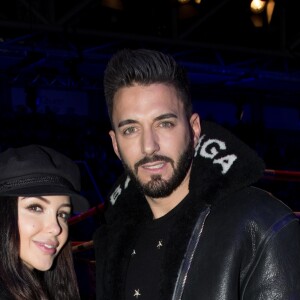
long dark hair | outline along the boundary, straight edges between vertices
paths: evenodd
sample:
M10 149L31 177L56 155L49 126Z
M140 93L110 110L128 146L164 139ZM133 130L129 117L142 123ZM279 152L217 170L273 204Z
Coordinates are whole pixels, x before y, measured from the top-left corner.
M68 242L58 255L55 260L51 269L44 272L29 270L19 257L20 242L20 238L18 226L18 197L12 197L4 196L0 198L0 258L0 282L3 288L11 298L21 300L42 300L75 300L80 299L75 271L73 265L73 260L70 243Z

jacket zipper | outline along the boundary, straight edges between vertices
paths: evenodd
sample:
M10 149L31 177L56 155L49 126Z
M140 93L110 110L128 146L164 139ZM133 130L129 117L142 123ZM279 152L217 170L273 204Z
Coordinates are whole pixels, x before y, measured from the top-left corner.
M210 212L210 207L207 207L199 216L195 225L190 239L187 248L184 258L182 261L177 278L172 298L172 300L181 300L186 282L186 281L191 264L202 233L204 226L205 221Z

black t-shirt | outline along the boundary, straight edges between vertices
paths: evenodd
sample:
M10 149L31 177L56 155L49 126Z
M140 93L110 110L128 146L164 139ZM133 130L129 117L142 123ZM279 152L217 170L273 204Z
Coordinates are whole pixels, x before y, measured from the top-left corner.
M165 246L168 240L168 233L174 222L177 213L182 207L183 200L172 210L161 218L150 220L144 224L139 237L132 251L128 267L126 281L125 290L126 300L154 300L159 299L159 294L161 275L161 265L164 255Z

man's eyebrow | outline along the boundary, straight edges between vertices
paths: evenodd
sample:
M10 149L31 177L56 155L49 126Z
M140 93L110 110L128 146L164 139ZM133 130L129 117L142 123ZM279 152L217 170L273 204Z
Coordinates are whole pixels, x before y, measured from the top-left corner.
M129 119L119 122L118 127L119 128L126 125L131 124L136 124L137 122L137 121L130 119Z
M174 118L178 119L176 118L178 118L177 115L176 115L172 113L166 113L168 114L164 114L159 116L154 119L156 121L167 119Z
M168 113L160 115L153 120L156 121L167 119L174 118L178 118L175 114L171 113ZM138 123L138 122L132 119L126 119L128 120L124 120L120 122L119 121L118 128L119 128L123 126L131 124L135 124Z

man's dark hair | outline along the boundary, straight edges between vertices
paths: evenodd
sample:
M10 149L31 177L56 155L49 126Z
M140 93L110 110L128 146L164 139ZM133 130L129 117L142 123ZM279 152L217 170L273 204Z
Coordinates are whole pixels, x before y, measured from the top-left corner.
M158 51L146 49L139 49L135 50L125 49L116 53L109 61L104 74L104 92L109 116L112 124L113 99L116 93L120 88L133 86L134 84L147 85L155 83L163 83L174 87L177 92L179 99L183 102L187 117L189 118L192 113L192 106L190 94L190 88L188 78L185 69L177 63L173 57Z

